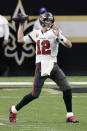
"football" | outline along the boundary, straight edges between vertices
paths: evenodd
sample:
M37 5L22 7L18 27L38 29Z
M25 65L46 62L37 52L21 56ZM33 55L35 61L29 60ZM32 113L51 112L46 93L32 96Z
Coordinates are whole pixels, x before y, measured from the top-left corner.
M28 15L25 15L21 13L18 13L17 16L15 16L11 19L17 23L24 23L27 19L28 21Z

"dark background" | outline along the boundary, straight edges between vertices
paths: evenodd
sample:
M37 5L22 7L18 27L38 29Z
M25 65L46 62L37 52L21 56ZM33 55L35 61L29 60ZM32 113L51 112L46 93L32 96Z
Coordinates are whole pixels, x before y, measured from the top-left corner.
M87 15L87 1L85 0L52 0L54 1L50 0L22 0L22 2L25 8L26 13L32 15L38 15L39 10L41 7L45 7L54 14L57 15ZM14 11L17 3L19 1L17 0L2 0L0 4L0 10L1 14L11 15Z
M26 13L26 14L31 15L39 15L39 9L42 7L48 8L46 9L51 12L55 15L87 15L87 6L86 1L72 0L74 1L66 0L43 0L22 0L22 2L24 9ZM73 45L72 49L68 49L60 45L58 59L58 63L59 65L66 74L67 75L87 75L87 43L72 43ZM26 58L21 66L18 66L14 59L13 58L9 58L9 62L8 67L9 65L9 70L7 75L10 76L23 76L34 75L35 63L35 56L31 58ZM0 4L0 13L4 15L12 16L16 7L18 0L2 0Z

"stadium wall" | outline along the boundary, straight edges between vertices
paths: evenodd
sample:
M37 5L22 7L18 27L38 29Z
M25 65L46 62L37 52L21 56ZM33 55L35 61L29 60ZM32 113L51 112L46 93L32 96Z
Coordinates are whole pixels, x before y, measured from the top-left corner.
M87 75L87 62L86 58L87 42L87 18L86 13L87 15L87 9L84 2L84 5L82 6L83 2L82 4L79 0L79 8L77 8L78 1L75 3L71 1L65 1L64 0L63 5L61 1L54 1L54 3L51 1L46 1L48 0L41 2L43 1L38 0L38 5L35 0L30 2L22 0L14 0L16 1L8 0L7 1L3 0L1 4L0 5L0 13L6 17L8 19L9 23L10 33L9 44L5 49L5 54L7 61L8 71L6 75L9 76L30 76L34 75L35 65L35 44L28 46L30 45L19 45L17 42L17 35L18 25L16 24L12 21L12 17L14 16L20 11L29 15L29 21L25 23L24 34L28 34L26 33L32 31L33 25L35 20L38 18L39 10L41 7L45 7L55 15L55 20L58 25L61 29L66 37L72 41L73 47L70 49L68 49L60 45L59 50L58 59L58 63L59 65L67 75Z

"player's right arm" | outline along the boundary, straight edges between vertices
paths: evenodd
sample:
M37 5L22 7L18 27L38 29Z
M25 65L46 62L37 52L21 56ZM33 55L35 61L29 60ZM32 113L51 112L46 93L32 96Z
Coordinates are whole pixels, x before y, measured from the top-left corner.
M17 37L18 43L27 43L25 44L29 43L28 44L33 42L30 36L28 35L24 36L23 29L24 27L23 26L25 25L21 24L19 26Z
M17 37L18 43L24 43L24 38L23 40L24 36L23 29L23 24L20 24L19 27Z

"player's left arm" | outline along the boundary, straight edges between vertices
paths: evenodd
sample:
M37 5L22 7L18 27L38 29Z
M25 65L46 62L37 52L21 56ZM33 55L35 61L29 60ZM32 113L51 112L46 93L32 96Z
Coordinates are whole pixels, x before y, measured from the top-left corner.
M59 37L58 35L59 41L59 42L63 44L64 46L68 48L72 48L72 44L70 40L67 39L64 35L59 32Z
M68 48L71 48L72 47L72 43L62 34L57 26L53 26L53 30L54 34L58 37L57 38L56 37L57 41L61 43Z
M66 39L65 46L68 48L72 48L72 44L70 40Z

